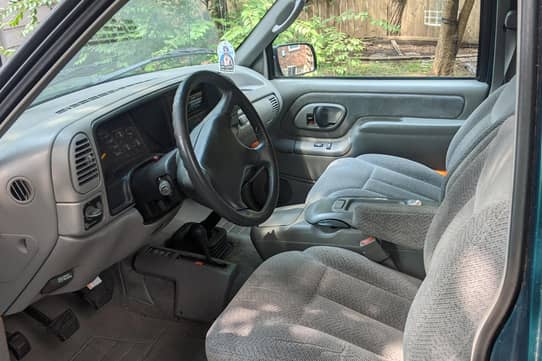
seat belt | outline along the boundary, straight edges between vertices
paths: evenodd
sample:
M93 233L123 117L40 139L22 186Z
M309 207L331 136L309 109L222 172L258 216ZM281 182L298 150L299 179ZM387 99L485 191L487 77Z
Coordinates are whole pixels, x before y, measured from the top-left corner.
M510 10L506 15L504 23L505 35L505 51L504 76L504 82L509 81L515 74L515 63L517 44L517 10Z
M492 92L508 81L515 70L514 62L516 50L516 42L517 14L516 10L509 10L504 17L502 28L503 29L502 36L498 40L504 41L504 46L495 49L495 60L492 79L491 88L490 92Z

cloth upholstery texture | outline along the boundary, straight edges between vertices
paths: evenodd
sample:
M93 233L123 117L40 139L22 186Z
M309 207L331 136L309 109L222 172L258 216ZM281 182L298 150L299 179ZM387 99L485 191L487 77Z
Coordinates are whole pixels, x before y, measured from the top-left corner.
M350 360L469 360L474 336L496 300L504 270L510 223L512 191L515 118L511 116L497 132L486 137L492 141L480 141L446 184L446 195L429 228L425 242L425 264L427 275L423 282L373 262L355 253L337 248L317 247L301 252L286 252L270 258L256 270L208 332L206 350L209 361Z

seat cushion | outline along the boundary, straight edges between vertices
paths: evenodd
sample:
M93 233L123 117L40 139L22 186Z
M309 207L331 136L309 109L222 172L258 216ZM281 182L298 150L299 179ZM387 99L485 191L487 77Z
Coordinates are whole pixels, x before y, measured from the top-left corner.
M368 154L355 158L347 158L339 159L331 163L312 188L307 197L306 205L323 198L347 196L360 197L380 197L400 199L414 199L434 201L440 201L444 177L428 167L419 163L399 157L377 154Z
M245 361L271 360L403 360L403 332L410 306L420 285L420 281L370 261L361 255L342 249L327 247L315 247L302 252L289 252L280 254L269 259L256 270L208 332L206 348L209 361L241 360Z

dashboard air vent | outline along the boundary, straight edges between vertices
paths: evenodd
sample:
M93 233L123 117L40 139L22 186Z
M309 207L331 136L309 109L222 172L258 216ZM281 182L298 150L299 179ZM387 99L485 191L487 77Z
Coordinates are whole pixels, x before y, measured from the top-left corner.
M273 95L268 98L268 99L271 104L272 107L274 112L277 113L279 113L280 109L280 106L278 98L274 95Z
M8 185L9 194L14 201L18 203L25 204L31 202L34 196L33 188L29 180L21 177L18 177L11 180Z
M96 187L99 182L99 173L96 155L92 145L87 135L79 132L72 140L70 148L70 162L72 174L72 181L76 190L81 193L86 193Z

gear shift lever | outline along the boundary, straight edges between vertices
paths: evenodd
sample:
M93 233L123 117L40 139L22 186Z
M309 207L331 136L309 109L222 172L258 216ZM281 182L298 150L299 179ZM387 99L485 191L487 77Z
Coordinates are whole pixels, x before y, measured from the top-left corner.
M191 226L188 234L189 238L196 241L203 251L207 262L212 262L212 258L209 250L208 243L208 232L206 228L202 224L198 223L191 224Z

